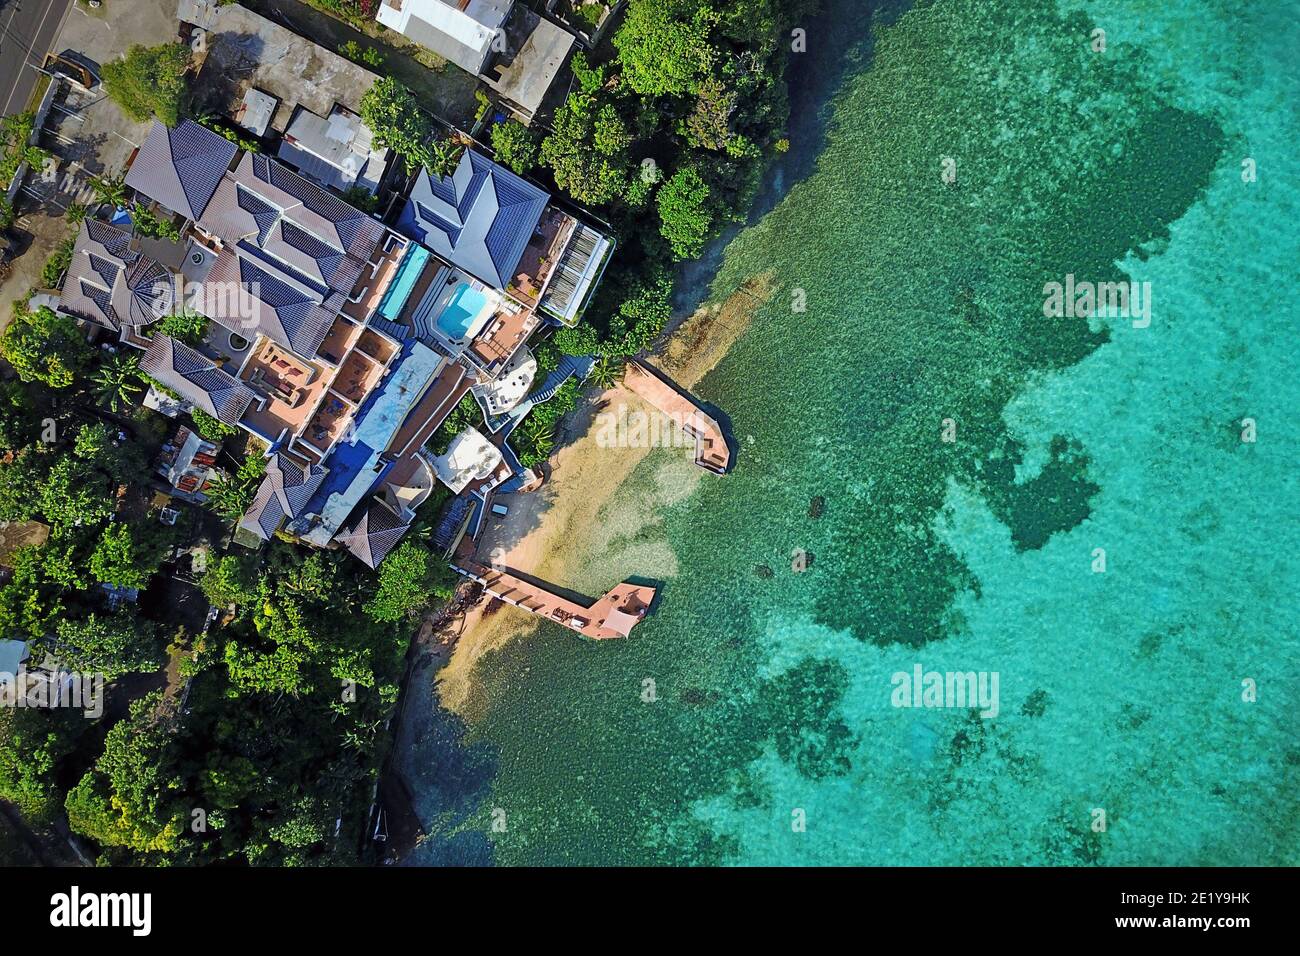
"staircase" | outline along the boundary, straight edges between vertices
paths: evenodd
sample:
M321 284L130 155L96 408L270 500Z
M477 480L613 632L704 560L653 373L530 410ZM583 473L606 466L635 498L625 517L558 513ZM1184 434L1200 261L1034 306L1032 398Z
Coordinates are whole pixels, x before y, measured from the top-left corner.
M550 373L540 389L528 397L527 401L533 406L549 400L570 377L577 378L580 382L588 376L596 361L594 356L567 356L562 356L556 370Z
M410 329L406 326L383 318L376 314L370 321L370 326L400 342L405 341L411 334Z

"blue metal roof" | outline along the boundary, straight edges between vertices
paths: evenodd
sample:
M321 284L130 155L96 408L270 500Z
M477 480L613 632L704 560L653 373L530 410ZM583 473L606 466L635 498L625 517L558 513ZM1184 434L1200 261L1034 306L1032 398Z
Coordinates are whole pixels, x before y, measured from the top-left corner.
M510 284L525 248L549 201L548 193L472 150L466 150L456 170L448 177L437 179L421 169L397 224L398 230L427 246L442 258L495 288L504 289Z

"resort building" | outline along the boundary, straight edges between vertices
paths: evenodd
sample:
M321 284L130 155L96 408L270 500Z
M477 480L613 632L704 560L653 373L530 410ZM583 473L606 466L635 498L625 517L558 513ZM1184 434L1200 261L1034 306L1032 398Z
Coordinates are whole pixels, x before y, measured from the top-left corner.
M493 490L524 472L506 439L533 400L537 362L525 343L538 329L577 317L612 246L610 239L553 206L546 192L469 150L453 175L440 180L422 173L392 229L274 158L240 151L224 138L188 120L172 130L155 122L125 179L140 204L177 225L181 239L164 245L135 236L128 218L118 226L86 220L78 237L60 309L144 350L141 367L169 397L259 438L266 446L267 473L237 531L250 544L282 532L315 547L344 547L373 567L397 544L440 479L480 514ZM457 435L446 455L431 454L424 446L463 398L472 394L483 410L486 427ZM582 258L572 247L584 235L594 239L583 251L589 280L560 313L545 308L562 263ZM181 342L152 326L177 306L209 318L202 342Z

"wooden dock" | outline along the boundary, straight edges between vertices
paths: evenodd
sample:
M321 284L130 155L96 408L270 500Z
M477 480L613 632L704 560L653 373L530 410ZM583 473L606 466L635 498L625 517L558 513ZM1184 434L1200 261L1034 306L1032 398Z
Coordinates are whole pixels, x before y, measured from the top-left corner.
M695 439L696 447L695 461L700 467L717 474L725 474L730 464L731 454L723 430L717 421L696 403L668 383L658 372L636 360L629 360L626 365L624 384L627 388L661 411L673 418L683 430Z
M560 595L537 583L523 579L506 569L494 569L461 555L451 565L454 570L480 583L488 595L569 628L585 636L598 640L627 637L634 625L644 618L656 593L657 588L625 582L607 592L587 607Z

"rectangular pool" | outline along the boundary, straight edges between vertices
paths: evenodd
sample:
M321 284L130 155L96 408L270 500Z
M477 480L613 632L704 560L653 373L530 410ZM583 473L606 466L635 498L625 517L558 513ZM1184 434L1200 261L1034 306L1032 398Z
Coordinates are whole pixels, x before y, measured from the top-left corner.
M386 320L396 321L400 315L405 304L430 255L429 251L417 243L411 241L407 247L394 275L381 299L378 309L380 315Z

